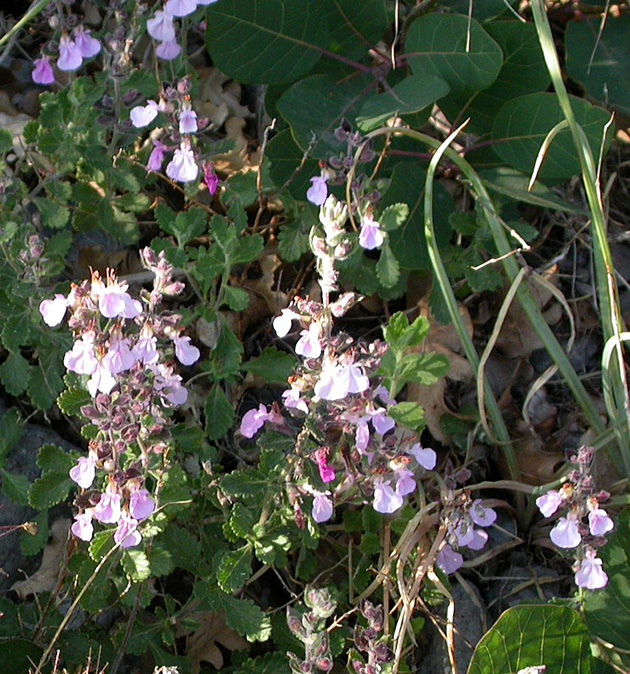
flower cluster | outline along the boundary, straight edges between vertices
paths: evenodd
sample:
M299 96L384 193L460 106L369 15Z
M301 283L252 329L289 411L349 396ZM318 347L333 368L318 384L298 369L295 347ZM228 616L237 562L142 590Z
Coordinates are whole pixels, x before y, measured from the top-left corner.
M602 588L608 583L608 577L602 567L602 561L597 556L596 549L605 544L604 536L614 528L613 522L601 505L609 499L609 494L603 491L596 494L590 469L594 453L593 448L582 446L577 453L568 458L576 467L570 474L560 490L551 490L536 499L536 504L544 517L551 517L561 508L567 508L566 516L561 516L550 532L550 539L557 546L564 549L575 549L576 562L574 566L576 586L592 590Z
M481 499L472 500L466 492L462 492L454 502L447 503L443 513L443 522L446 527L445 543L439 552L436 563L446 574L455 573L465 562L459 550L464 547L475 551L483 549L488 540L488 533L482 529L490 526L496 521L497 515L492 508L484 506ZM484 527L479 529L474 527Z
M183 365L191 365L199 359L200 352L182 332L180 315L157 311L163 296L181 293L184 285L172 279L172 268L161 253L158 257L150 248L140 252L144 266L154 273L153 290L142 292L140 301L128 294L128 286L109 269L105 282L97 272L80 285L74 285L67 296L59 294L40 303L40 312L46 324L52 327L58 325L69 311L68 323L75 337L74 346L65 354L64 363L67 369L83 378L93 401L80 409L96 430L91 435L88 456L79 458L69 476L83 490L76 501L79 511L71 528L73 535L88 542L93 537L93 520L106 524L117 524L114 539L123 547L136 546L141 540L139 524L153 513L156 503L146 487L147 475L163 464L168 449L170 416L169 409L186 403L188 393L175 369L174 358ZM99 470L106 476L106 489L93 488Z
M145 105L137 105L130 110L131 123L137 128L143 128L149 126L161 112L165 116L167 124L156 134L152 137L153 148L146 167L149 171L159 171L163 165L166 153L174 152L165 170L168 177L179 182L192 182L198 178L200 164L203 172L203 180L210 194L214 194L218 187L218 179L214 171L212 163L208 161L197 161L193 147L195 135L199 129L207 124L207 120L199 119L191 104L189 78L183 78L175 86L167 85L163 86L159 101L148 100Z
M284 407L288 414L303 421L308 433L300 435L298 448L309 460L314 476L295 475L295 482L301 492L313 497L312 516L316 522L325 522L333 516L335 499L346 500L358 491L362 500L369 499L376 511L387 514L396 512L402 507L405 497L417 489L417 474L436 467L436 455L433 450L423 448L416 433L396 423L389 411L397 405L382 384L382 377L377 374L381 360L387 349L386 343L380 340L368 343L345 334L332 334L332 320L343 315L359 298L352 293L341 294L335 301L330 301L330 295L338 290L335 261L344 256L348 246L344 226L347 213L330 195L320 210L323 233L313 231L309 240L316 257L323 303L298 298L274 320L273 325L278 337L285 337L291 330L294 321L299 322L301 330L295 350L303 361L289 381L290 386L282 395ZM261 405L243 415L240 433L251 439L267 422L281 429L288 428L278 408Z
M356 625L354 633L354 642L357 650L364 654L368 658L366 663L357 652L351 651L349 660L349 664L356 674L375 674L381 671L383 664L393 662L394 654L388 644L388 638L382 634L384 626L384 611L382 605L376 606L367 600L363 600L360 605L360 613L366 620L369 626L363 627Z

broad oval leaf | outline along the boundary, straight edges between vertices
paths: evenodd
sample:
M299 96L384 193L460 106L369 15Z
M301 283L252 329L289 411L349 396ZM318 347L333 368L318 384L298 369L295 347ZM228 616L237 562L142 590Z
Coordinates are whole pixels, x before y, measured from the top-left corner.
M367 54L370 47L376 44L386 29L388 21L384 0L337 0L326 0L324 12L329 29L327 49L335 54L339 54L347 58L356 60Z
M300 0L220 0L207 8L206 44L211 57L222 72L244 83L261 83L270 84L294 81L309 72L319 59L328 39L327 23L322 16L322 0L304 2Z
M454 93L470 93L487 88L494 82L502 66L503 56L501 48L475 20L462 15L432 13L414 20L409 26L406 42L406 52L409 64L414 74L439 76L447 81Z
M519 97L507 103L499 110L492 131L493 149L502 160L518 170L531 175L539 151L548 134L564 117L556 97L554 93L536 93ZM580 165L570 132L565 128L554 137L549 147L539 175L540 180L558 180L570 178L580 172ZM576 97L570 97L572 108L578 124L582 126L594 156L599 156L605 126L610 116L606 111Z
M520 605L504 612L495 624L483 637L476 648L468 670L468 674L504 674L542 665L546 665L545 674L591 674L590 651L588 633L578 614L568 607L545 605Z

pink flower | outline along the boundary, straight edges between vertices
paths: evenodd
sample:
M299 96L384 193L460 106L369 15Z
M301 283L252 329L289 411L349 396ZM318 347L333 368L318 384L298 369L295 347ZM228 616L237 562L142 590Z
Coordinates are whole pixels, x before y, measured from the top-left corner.
M556 490L550 490L536 499L536 504L540 511L544 517L549 517L553 515L563 503L564 500L562 494Z
M102 367L112 374L116 374L131 369L137 360L130 348L130 343L128 339L123 339L115 335L111 341L108 352L104 357L102 361Z
M328 497L329 492L323 492L314 491L314 497L312 511L312 517L315 522L320 523L327 521L332 517L334 510L332 500Z
M157 116L159 111L159 107L158 103L152 100L148 100L146 106L135 106L130 112L130 118L135 128L142 128L149 125Z
M195 180L198 175L198 167L195 161L194 154L189 145L182 143L179 148L175 150L173 157L166 168L166 175L173 180L181 182L189 182Z
M88 510L75 516L75 520L71 527L72 534L78 538L86 542L92 540L93 534L92 513Z
M580 544L581 538L576 513L569 512L567 518L561 517L558 521L554 528L550 531L550 538L555 545L562 548L573 548Z
M80 48L78 46L70 37L64 34L60 37L59 52L59 57L57 61L57 67L63 71L74 71L80 67L83 59Z
M217 0L196 0L198 6L205 6L215 3L213 2L217 2Z
M70 478L77 484L84 489L90 488L95 478L95 459L90 455L89 457L79 457L77 464L69 472Z
M165 4L165 10L172 15L176 17L182 17L190 14L196 10L197 4L196 0L168 0Z
M146 168L149 171L159 171L161 168L166 150L168 149L167 146L158 140L153 140L154 147L150 154Z
M150 330L143 329L138 340L132 349L132 353L135 359L147 364L155 363L159 357L159 353L157 349L157 340Z
M608 577L602 567L602 560L596 557L595 551L591 548L587 548L584 559L580 563L579 568L575 574L575 581L577 586L583 588L592 590L604 588L608 581Z
M296 344L295 349L296 353L305 357L306 358L317 358L322 354L319 326L315 323L311 323L308 330L304 330L300 332L301 337Z
M463 558L461 554L453 550L451 546L447 544L443 547L438 555L436 562L438 566L444 573L449 574L453 573L459 569L463 564Z
M68 304L66 297L61 294L56 294L54 299L46 299L41 302L39 306L39 310L45 323L50 327L54 327L61 323L65 315Z
M307 414L309 410L307 402L304 398L301 397L300 391L296 388L292 388L283 392L282 395L284 406L288 409L297 409Z
M420 443L415 443L408 451L416 460L418 464L428 470L434 470L437 460L437 456L434 450L430 448L423 448Z
M320 448L315 451L315 458L322 482L327 483L332 482L335 478L335 473L334 468L327 463L327 450Z
M328 195L328 188L326 178L320 175L310 178L311 185L306 194L307 200L317 206L320 206L324 204Z
M297 318L300 318L300 315L290 309L285 309L282 310L280 315L274 318L272 325L278 337L283 338L290 332L292 325L292 321Z
M48 57L42 56L41 58L33 60L35 67L31 75L32 79L36 84L47 85L52 84L55 80L53 70Z
M137 520L142 520L150 516L153 512L155 508L155 503L147 489L139 489L131 493L130 499L129 509L131 516Z
M188 395L187 389L182 385L180 376L173 373L171 368L159 363L157 365L149 364L149 369L154 372L154 378L153 385L155 390L159 392L163 403L167 405L177 406L182 405L187 401Z
M90 375L94 373L98 366L98 362L94 354L94 347L93 336L88 334L84 334L81 340L77 340L74 344L72 350L65 353L64 360L64 365L67 369L76 373Z
M98 54L101 48L100 42L95 38L91 37L90 30L85 30L82 26L78 26L73 30L74 40L80 53L83 58L89 58Z
M115 543L120 545L121 548L128 548L136 546L141 542L142 538L139 532L137 531L138 521L126 515L123 515L118 522L117 528L114 534L114 539Z
M175 352L177 358L182 365L191 365L197 361L200 356L200 352L198 348L190 343L190 337L186 336L179 336L174 338Z
M404 466L395 471L396 481L396 491L399 496L404 496L414 492L417 485L413 472Z
M99 310L104 317L109 318L123 317L129 319L134 318L142 313L142 304L137 300L132 299L130 295L126 292L127 284L123 283L114 282L105 288L100 287L97 289Z
M372 424L377 433L384 435L395 427L395 421L388 416L387 416L385 408L379 408L368 412Z
M588 515L589 528L592 535L597 536L606 534L614 528L614 524L611 518L607 515L606 511L600 508L593 508Z
M359 243L362 248L369 250L378 248L384 243L384 237L380 229L380 224L373 220L371 216L365 216L361 222L361 229L359 235Z
M323 399L331 401L343 399L350 393L359 393L364 391L369 388L369 378L363 372L361 367L356 364L339 365L334 363L326 362L319 379L314 388L315 395Z
M496 512L491 508L483 507L481 498L473 501L470 511L470 516L474 523L478 525L478 526L487 527L493 524L497 518Z
M111 491L109 490L102 494L98 503L94 509L94 518L100 522L105 524L116 523L120 519L121 513L121 496L117 492Z
M260 404L258 409L249 410L243 417L241 422L240 431L243 436L251 439L264 425L265 421L269 418L269 414L264 404Z
M168 11L158 10L153 17L147 21L147 31L152 38L159 41L170 42L174 41L176 36L173 21L173 17Z
M359 422L356 427L355 436L355 443L358 450L362 452L366 450L369 444L370 438L370 432L368 424L364 422Z
M402 505L404 500L402 496L392 489L389 482L384 482L382 477L377 477L374 486L374 493L373 508L378 512L385 514L390 514L399 509Z
M179 132L183 134L186 133L193 133L197 132L198 128L197 118L197 114L194 110L189 109L181 111L179 122Z
M178 57L181 52L181 46L174 40L170 40L159 43L156 49L156 53L157 57L166 60L172 60Z
M216 193L220 181L216 173L215 173L213 164L209 161L206 161L203 168L204 174L203 180L207 188L210 195L214 195Z
M87 384L88 391L92 397L96 396L97 392L108 394L113 390L117 382L112 373L104 366L102 361L100 362L97 361L97 366L90 379Z

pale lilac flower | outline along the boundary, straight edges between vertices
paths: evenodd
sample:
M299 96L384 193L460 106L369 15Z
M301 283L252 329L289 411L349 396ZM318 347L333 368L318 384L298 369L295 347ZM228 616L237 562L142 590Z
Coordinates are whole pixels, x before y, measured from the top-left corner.
M290 309L284 308L279 316L275 317L272 323L274 329L278 337L283 338L290 332L292 325L292 321L295 319L300 318L300 315Z
M391 487L389 482L384 482L382 477L377 477L374 486L374 493L373 508L378 512L385 514L391 514L400 508L403 503L403 496L399 494Z
M183 134L188 133L196 133L198 129L197 114L194 110L190 109L186 109L181 111L179 122L179 132Z
M443 547L438 555L436 562L438 566L444 573L449 574L453 573L459 569L463 564L464 561L462 555L458 552L454 551L451 546L447 544Z
M198 175L198 167L195 161L194 154L189 145L182 143L179 148L175 150L173 157L166 168L166 173L169 178L181 182L189 182L195 180Z
M200 352L198 348L190 343L190 337L186 336L178 336L174 338L175 352L177 358L182 365L191 365L197 361L200 356Z
M575 581L577 586L583 588L592 590L604 588L608 581L608 577L602 567L602 560L596 557L595 549L587 548L584 559L580 563L579 569L575 574Z
M99 53L101 46L100 42L95 38L91 37L90 30L86 30L81 26L77 26L73 32L74 40L80 53L83 58L89 58L94 56Z
M142 128L149 125L157 116L159 112L159 104L152 100L148 100L146 106L135 106L130 112L130 119L135 128Z
M188 395L188 390L181 384L182 380L180 376L173 373L171 368L163 364L157 363L148 365L149 369L154 372L154 376L153 385L155 390L159 392L163 403L174 406L182 405L187 401Z
M80 67L83 59L81 52L78 46L69 36L64 34L60 37L59 52L59 57L57 60L57 67L63 71L74 71Z
M39 306L39 310L45 323L50 327L58 326L64 318L68 304L67 298L61 294L55 294L55 299L46 299L41 302Z
M156 363L160 355L157 349L157 339L149 329L143 329L140 334L140 336L133 348L132 353L135 359L141 361L146 364Z
M33 60L35 67L31 75L33 82L43 85L47 85L52 84L55 80L52 67L47 56L42 56L41 58Z
M197 6L196 0L167 0L164 7L167 12L176 17L181 17L189 15L196 10Z
M300 332L301 337L296 344L295 349L296 353L305 357L306 358L317 358L321 355L322 351L320 339L320 332L318 324L313 322L310 325L308 330L304 330Z
M457 540L458 547L468 546L474 539L474 529L470 521L462 518L452 532Z
M115 543L120 545L121 548L128 548L136 546L141 542L142 538L139 532L137 531L138 521L126 515L123 515L118 522L118 526L114 534L114 539Z
M551 490L536 499L536 504L540 511L544 517L549 517L553 515L563 503L564 500L562 494L556 490Z
M497 514L492 508L484 507L480 498L473 501L470 511L470 516L474 523L478 525L478 526L487 527L493 524L497 518Z
M472 539L468 542L467 547L473 550L480 550L484 547L488 540L489 536L487 532L481 529L473 529L472 531L473 535Z
M380 229L380 224L373 220L372 216L365 216L361 222L361 229L359 235L359 243L361 247L367 250L372 250L380 247L384 241L384 237Z
M369 444L370 438L370 432L368 424L360 421L356 426L355 437L355 444L357 449L362 452L366 450Z
M334 510L332 501L328 496L331 492L320 492L313 490L314 497L313 500L312 515L314 522L321 523L327 521L332 517Z
M121 495L116 492L112 491L109 490L102 494L98 503L94 509L94 518L100 522L106 524L116 523L120 519L121 513Z
M64 360L64 365L67 369L76 373L90 375L94 373L98 366L98 362L94 354L94 345L93 336L89 334L84 334L81 340L77 340L74 344L72 350L65 353Z
M139 489L130 493L130 500L129 509L131 516L137 520L142 520L150 516L153 512L155 508L155 503L147 489Z
M310 178L311 185L306 194L307 200L317 206L322 206L326 201L328 194L328 188L326 178L322 175Z
M376 432L382 436L384 435L395 427L395 421L388 416L384 408L379 408L369 412L371 422Z
M198 6L205 6L215 3L213 2L217 2L217 0L196 0Z
M104 357L102 361L102 367L112 374L117 374L130 369L135 364L137 360L130 348L130 343L128 339L123 339L118 336L114 336L111 341L108 352Z
M306 400L301 397L300 391L296 388L290 388L282 393L282 397L285 407L289 409L297 409L305 413L309 412L308 404Z
M396 483L396 491L399 496L404 496L414 492L417 486L413 471L403 466L395 471Z
M269 417L269 414L265 406L261 403L258 409L249 410L243 417L241 422L240 431L243 436L250 439L262 428Z
M156 49L156 55L160 58L164 60L172 60L178 57L181 52L181 46L174 40L170 40L159 43Z
M167 151L168 147L160 141L154 139L153 142L154 147L150 154L146 168L149 171L158 171L161 169L165 153Z
M97 366L90 379L87 384L88 391L92 397L96 396L97 392L108 394L113 390L117 382L113 375L102 362L97 362Z
M614 528L614 524L611 518L607 514L605 510L600 508L594 508L589 512L588 519L590 532L594 536L604 535Z
M423 448L420 443L415 443L408 451L416 460L418 464L428 470L434 470L437 460L436 452L430 448Z
M95 459L91 455L88 457L79 457L77 464L69 472L70 478L83 489L88 489L92 484L95 478Z
M562 548L573 548L580 544L581 540L581 535L579 529L577 517L575 513L569 512L567 518L561 517L558 521L554 528L550 531L550 538L555 545Z
M315 395L323 399L331 401L342 399L346 397L349 393L359 393L364 391L369 388L369 378L363 372L360 366L356 364L339 365L334 363L327 362L322 370L320 378L314 388Z
M98 291L98 302L99 310L104 317L109 318L123 317L131 319L139 316L142 312L142 304L137 300L132 299L130 295L126 292L127 284L125 283L120 284L116 282Z
M94 531L92 521L92 513L87 509L85 512L77 514L74 519L75 520L71 527L71 531L73 535L82 540L87 542L92 539Z
M176 36L173 21L173 17L168 11L162 10L157 10L153 18L152 18L147 21L147 31L152 38L159 41L169 42L174 41Z
M375 396L377 396L384 404L389 405L395 405L398 403L390 397L388 391L383 385L379 385L374 391Z

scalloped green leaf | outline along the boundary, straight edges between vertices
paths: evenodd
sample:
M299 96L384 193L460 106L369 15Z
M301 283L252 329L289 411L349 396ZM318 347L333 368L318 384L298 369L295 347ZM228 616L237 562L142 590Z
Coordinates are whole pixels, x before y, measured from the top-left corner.
M205 407L206 429L207 435L210 440L215 440L223 436L233 425L235 416L234 411L221 387L217 382L213 387L208 395Z
M251 575L252 547L250 543L236 550L226 553L221 559L217 573L217 580L220 587L224 592L230 594L241 588Z
M287 378L291 375L296 366L296 361L295 357L272 346L267 348L257 357L253 358L242 365L242 370L251 373L260 377L267 383L286 383Z
M50 507L64 500L68 495L73 483L72 483L67 474L55 472L49 472L44 474L33 482L29 489L29 502L31 506L37 509L42 509Z
M144 551L132 549L122 551L121 562L122 566L125 572L132 582L139 582L148 579L151 574L151 566L148 558Z

